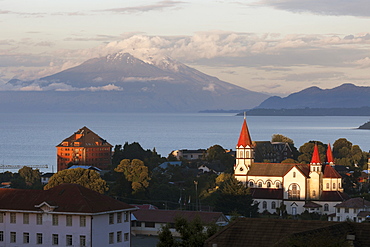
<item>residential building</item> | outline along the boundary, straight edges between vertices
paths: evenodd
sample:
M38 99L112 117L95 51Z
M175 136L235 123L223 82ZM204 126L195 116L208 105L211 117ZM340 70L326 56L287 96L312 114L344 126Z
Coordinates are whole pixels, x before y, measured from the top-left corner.
M289 158L294 158L293 152L292 148L290 144L285 142L280 142L260 141L255 141L253 142L255 158L255 162L259 162L280 163Z
M44 186L45 185L49 182L49 179L55 174L53 173L45 173L41 175L41 182Z
M56 146L57 150L57 165L58 171L60 171L68 168L68 165L85 165L94 166L102 170L108 170L111 165L112 149L112 145L92 131L85 126L66 139Z
M174 226L176 217L180 217L187 219L185 220L191 221L198 217L202 223L206 224L205 225L213 223L221 225L227 224L228 220L223 213L219 212L188 211L176 210L161 210L151 208L153 209L140 209L133 212L132 223L132 231L131 231L133 235L157 235L160 230L162 225L169 224L170 230L174 236L181 236L175 230Z
M287 213L293 215L300 214L306 210L313 212L325 214L330 214L335 212L335 205L344 201L350 198L343 192L342 183L342 178L338 172L333 168L334 164L330 144L327 151L327 164L321 163L317 145L314 146L313 154L310 164L263 163L254 162L254 145L251 139L245 117L244 120L236 149L236 163L234 167L234 174L236 178L250 188L252 196L255 201L259 202L259 212L265 212L276 213L276 208L283 204L286 206Z
M358 222L360 223L366 220L370 217L370 202L364 199L365 198L361 198L357 197L359 198L352 198L344 202L338 204L334 206L336 209L335 213L329 215L329 221L338 221L336 222L345 221L349 221Z
M96 192L76 184L63 184L47 190L5 189L0 189L0 246L14 247L19 246L78 246L99 247L103 246L122 247L130 247L130 212L136 209L135 207Z
M351 246L358 247L369 246L370 240L370 224L364 224L345 222L333 222L317 221L297 220L257 218L239 218L228 225L223 229L205 241L204 247L242 247L246 246L251 247L272 246L270 247L291 246L328 246L328 242L332 246Z
M192 160L196 160L203 159L205 154L207 150L205 149L191 150L185 149L181 149L183 150L176 150L171 152L171 154L177 158L179 160L183 158L183 159Z

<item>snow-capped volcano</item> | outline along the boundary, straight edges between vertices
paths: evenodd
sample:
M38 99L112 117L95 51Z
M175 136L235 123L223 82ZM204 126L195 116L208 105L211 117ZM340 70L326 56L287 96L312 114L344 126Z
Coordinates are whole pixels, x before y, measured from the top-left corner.
M20 82L18 79L7 82L19 87L29 87L37 85L38 91L52 92L61 91L74 91L87 93L92 91L96 94L100 92L108 93L119 92L117 102L123 103L132 110L139 111L145 110L168 111L196 111L208 109L242 109L254 107L269 96L251 91L220 80L189 67L168 57L147 57L145 61L137 58L127 53L118 53L91 59L77 66L43 78L33 81Z

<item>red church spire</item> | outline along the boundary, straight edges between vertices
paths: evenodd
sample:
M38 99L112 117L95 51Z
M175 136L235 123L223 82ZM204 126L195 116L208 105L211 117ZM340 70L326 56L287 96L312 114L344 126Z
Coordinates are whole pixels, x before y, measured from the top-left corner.
M319 145L315 144L313 153L312 157L311 164L319 164L321 163L320 158L318 147L318 146Z
M248 146L252 147L252 143L251 139L247 125L246 121L246 117L244 115L244 119L238 142L237 147L243 146L244 147Z
M333 155L332 152L331 147L329 142L328 146L327 151L326 157L327 155L327 162L330 164L334 163Z

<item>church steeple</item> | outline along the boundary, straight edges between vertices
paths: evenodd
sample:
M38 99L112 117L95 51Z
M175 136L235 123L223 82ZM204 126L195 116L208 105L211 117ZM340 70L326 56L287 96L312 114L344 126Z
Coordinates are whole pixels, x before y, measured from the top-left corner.
M252 140L250 136L246 120L246 118L244 115L244 120L242 126L240 134L236 148L236 163L234 169L234 173L237 179L244 182L246 181L246 176L250 168L250 167L254 161L254 153Z
M310 164L310 171L313 172L321 172L322 167L321 163L320 156L317 143L315 143L314 149L312 157Z
M326 155L327 161L328 164L330 165L334 165L334 161L332 152L331 147L329 142Z

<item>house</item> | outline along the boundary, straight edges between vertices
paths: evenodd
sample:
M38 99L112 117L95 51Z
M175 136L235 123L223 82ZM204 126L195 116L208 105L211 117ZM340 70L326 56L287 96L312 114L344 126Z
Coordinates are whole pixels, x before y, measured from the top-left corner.
M188 211L176 210L170 210L148 209L140 209L133 212L133 218L131 231L133 235L157 235L160 230L162 225L169 224L170 230L174 236L181 236L175 231L174 227L175 219L178 217L182 217L189 221L191 221L198 217L202 223L207 224L213 223L222 225L226 224L228 220L223 213L219 212Z
M246 246L251 247L269 246L273 247L288 246L328 246L328 242L333 246L351 246L358 247L369 246L370 240L370 224L364 224L345 222L306 221L302 220L293 220L258 218L239 218L205 241L204 247L242 247Z
M92 131L85 126L66 139L56 146L57 150L57 165L58 171L62 170L67 169L69 164L76 165L85 165L94 166L102 170L109 170L111 163L112 150L112 145Z
M254 146L255 162L263 162L267 161L271 163L280 163L285 160L289 158L293 158L293 152L291 147L289 143L283 142L258 141L254 141L253 144Z
M358 222L360 223L366 220L370 214L370 202L362 198L357 197L359 198L352 198L344 202L343 202L336 205L335 204L336 212L330 215L329 216L329 221L334 221L338 222L343 221L347 221L349 220L354 222Z
M327 163L322 163L319 156L318 145L314 146L313 154L310 164L263 163L254 162L254 145L251 139L245 117L236 148L236 163L234 167L234 174L235 178L247 185L250 189L253 199L259 203L259 211L262 212L276 213L276 208L283 204L286 206L287 213L293 215L301 214L306 210L313 212L325 214L330 214L335 212L335 205L344 201L350 198L343 192L342 183L342 176L332 167L335 166L330 144L327 151Z
M41 175L41 183L42 185L46 185L49 181L49 179L55 174L53 173L45 173Z
M130 212L136 209L134 207L105 195L100 194L77 184L62 184L48 190L6 189L0 189L0 246L6 246L10 247L21 246L90 246L88 247L115 246L130 247Z
M171 152L171 154L179 160L183 158L183 159L192 160L196 160L203 159L205 154L207 150L205 149L191 150L185 149L181 149L183 150L176 150Z

